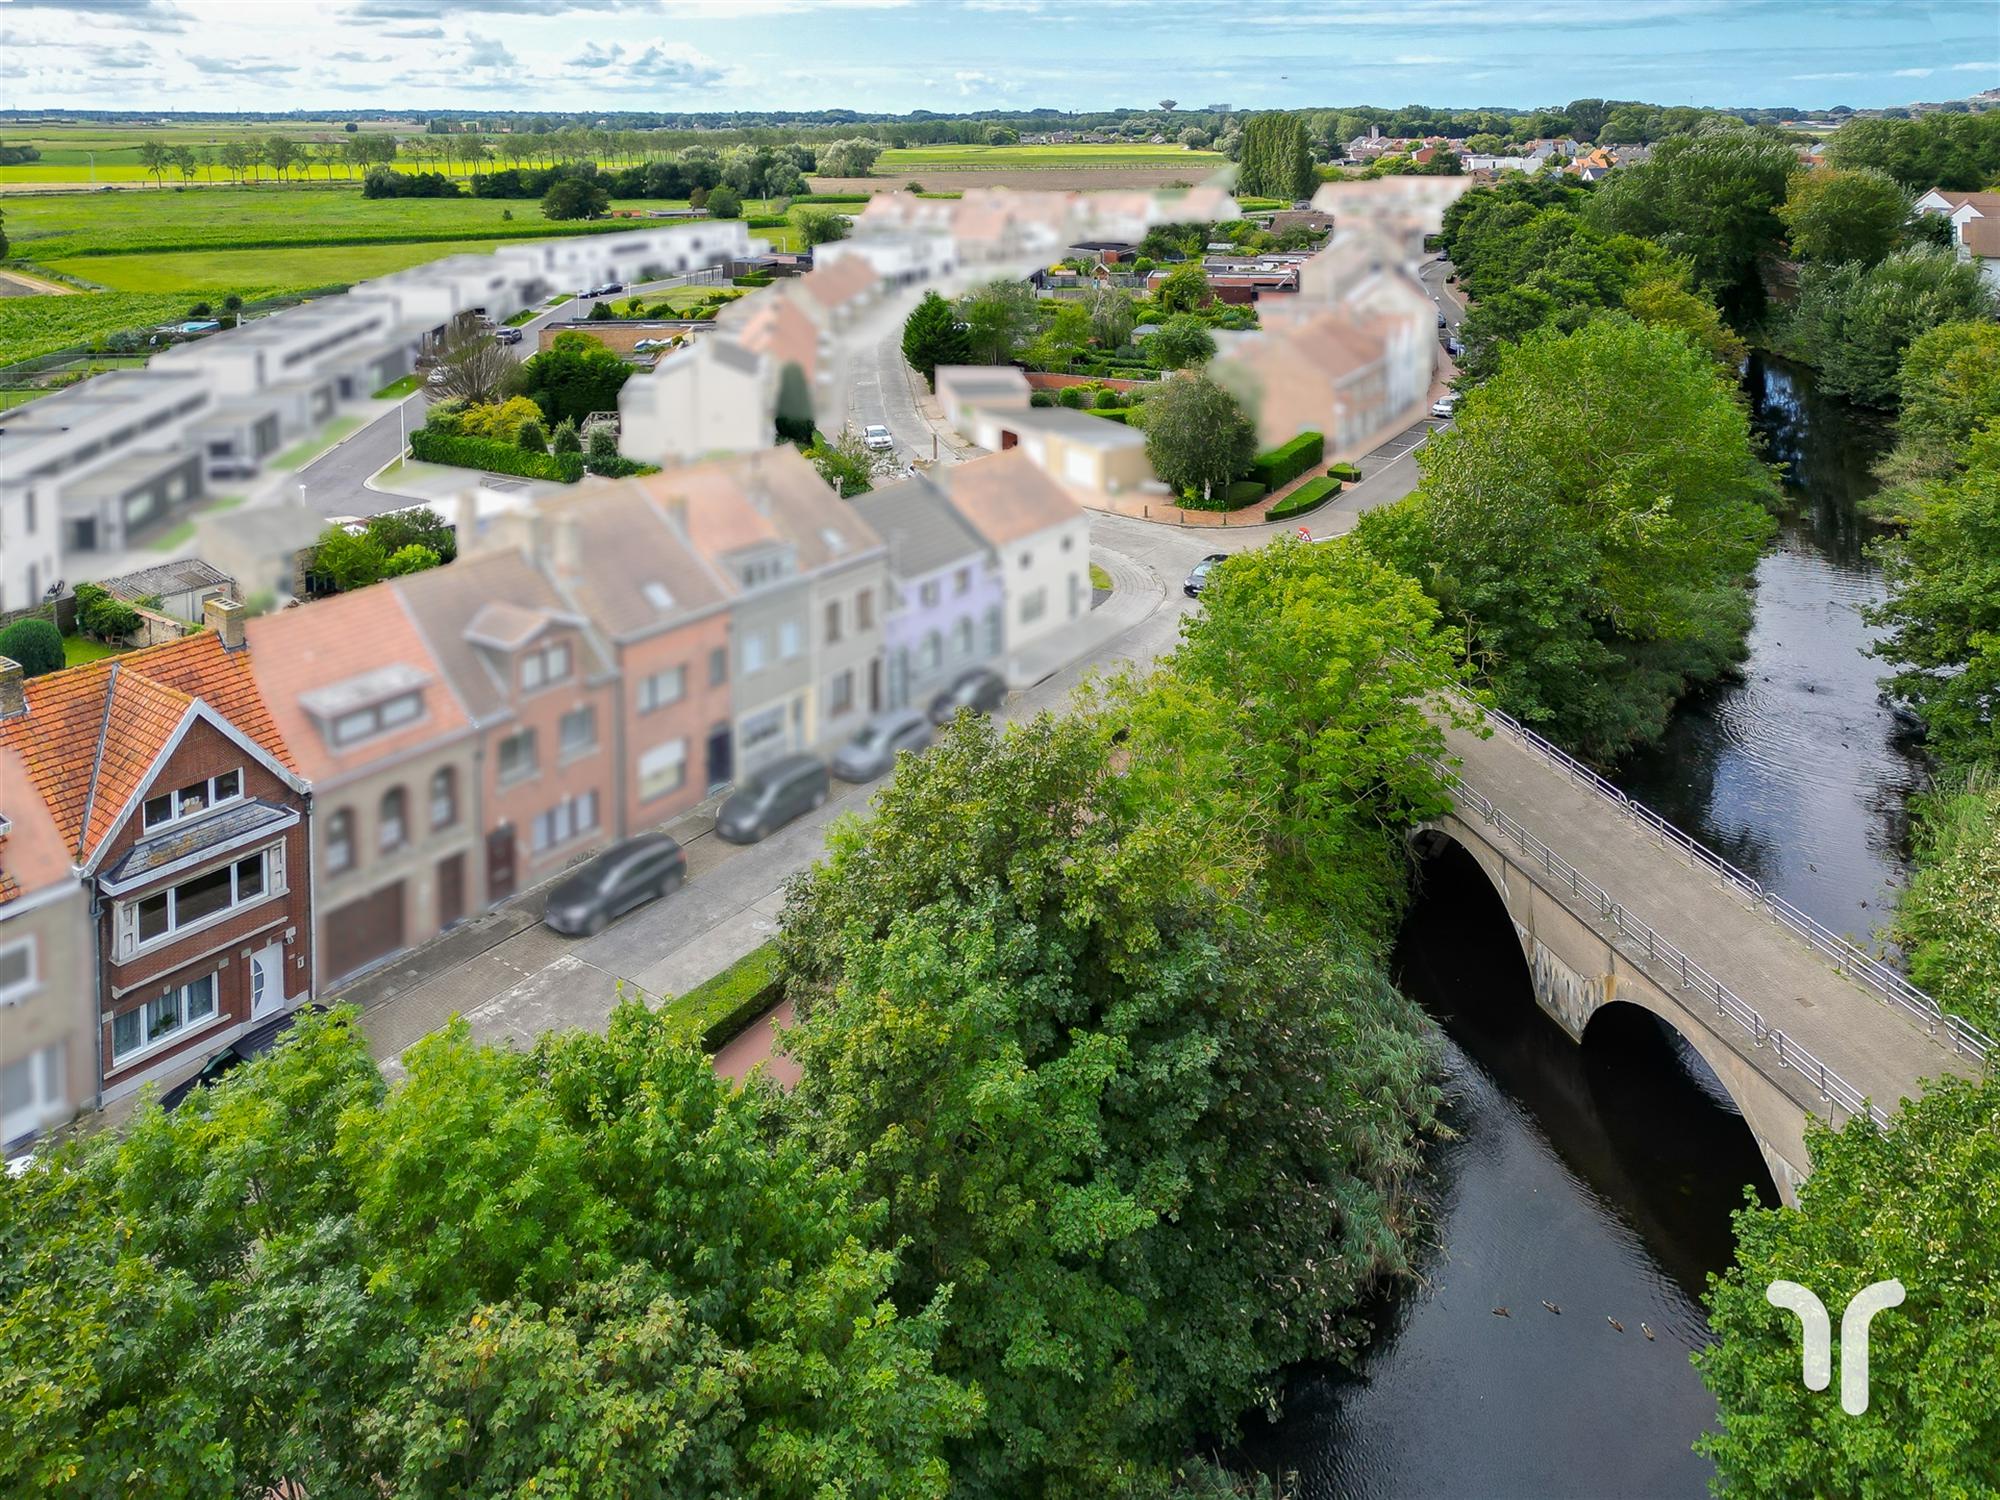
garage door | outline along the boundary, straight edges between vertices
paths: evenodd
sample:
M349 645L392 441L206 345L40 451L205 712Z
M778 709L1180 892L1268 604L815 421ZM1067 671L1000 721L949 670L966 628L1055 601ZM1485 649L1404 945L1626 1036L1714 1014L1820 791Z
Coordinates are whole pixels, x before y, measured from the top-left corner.
M404 884L399 881L374 893L330 912L322 925L322 953L325 972L331 980L346 976L404 946Z

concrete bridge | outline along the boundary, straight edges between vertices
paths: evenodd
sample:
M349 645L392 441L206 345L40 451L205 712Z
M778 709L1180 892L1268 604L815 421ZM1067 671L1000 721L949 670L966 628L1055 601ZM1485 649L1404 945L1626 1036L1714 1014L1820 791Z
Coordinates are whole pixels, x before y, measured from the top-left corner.
M1613 1005L1638 1005L1671 1025L1706 1061L1747 1120L1784 1202L1792 1203L1810 1165L1804 1142L1805 1121L1813 1115L1837 1124L1865 1112L1881 1123L1930 1076L1980 1072L1995 1043L1889 968L1794 908L1523 726L1489 710L1490 735L1447 729L1457 810L1414 833L1419 848L1448 839L1461 845L1485 871L1514 922L1540 1007L1580 1043L1595 1016Z

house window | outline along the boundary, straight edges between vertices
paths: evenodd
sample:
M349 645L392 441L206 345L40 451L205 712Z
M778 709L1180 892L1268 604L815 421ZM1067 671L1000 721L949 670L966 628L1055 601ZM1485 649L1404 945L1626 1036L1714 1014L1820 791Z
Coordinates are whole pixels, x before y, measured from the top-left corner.
M972 655L974 648L974 627L972 619L968 616L961 616L954 627L953 638L953 648L956 655L962 659Z
M855 612L856 616L856 629L861 632L874 628L874 598L872 589L862 589L856 596Z
M647 802L677 790L685 784L687 749L686 740L676 740L655 747L645 752L638 760L638 794L641 802Z
M852 711L854 704L854 673L850 670L844 670L830 678L828 693L828 717L838 717Z
M763 632L757 631L746 635L741 645L741 671L746 676L762 670L765 664L766 654L766 641Z
M800 622L796 620L787 620L780 623L779 630L779 655L782 660L790 660L796 658L803 649L803 632Z
M455 823L457 815L455 769L444 766L435 772L430 781L430 822L433 830L446 828Z
M408 833L407 798L403 788L397 786L385 793L381 801L378 826L378 847L381 852L387 853L401 848L406 841Z
M506 786L534 775L538 769L535 732L532 728L525 728L502 740L498 752L498 777L500 785Z
M420 692L409 692L337 717L331 724L331 739L334 747L342 747L414 721L422 716L422 696Z
M941 634L934 629L926 632L923 638L918 657L918 669L920 673L927 673L936 669L941 663L943 646Z
M842 614L839 600L828 601L825 607L825 640L828 645L838 643L842 638Z
M595 710L593 706L585 705L562 715L560 726L561 758L566 762L594 751L597 745Z
M641 679L639 683L636 704L637 712L644 714L680 701L685 695L687 669L683 664L655 673Z
M1038 620L1047 612L1047 588L1039 588L1022 597L1020 620L1024 624Z
M533 829L533 849L538 854L595 831L598 825L598 794L594 789L562 800L550 809L537 816Z
M1074 536L1063 536L1061 543L1060 550L1066 554L1073 551L1074 541Z
M332 814L328 821L326 837L326 861L329 874L338 874L351 868L354 862L353 821L350 810L342 809Z
M10 1004L26 998L37 986L36 946L31 936L0 947L0 1005Z
M1003 644L1003 616L1002 607L998 604L993 604L987 609L985 622L986 628L986 651L988 655L999 655Z
M567 679L571 671L571 653L568 643L557 641L523 654L520 667L520 679L523 690L529 691Z
M709 686L721 686L727 681L728 661L726 648L719 646L711 649L709 660Z
M1032 552L1023 552L1019 558L1019 565L1021 569L1026 570L1032 567Z
M121 1063L217 1015L216 975L205 975L113 1018L113 1059Z
M919 589L920 604L927 608L935 607L940 603L943 596L942 582L933 579L922 584Z
M740 748L746 754L782 737L784 732L784 711L782 707L776 707L746 718L742 723L739 735Z
M954 591L956 596L962 596L970 592L973 584L973 570L970 566L958 568L954 576Z
M175 790L147 798L142 807L143 827L149 831L196 815L241 796L242 774L240 770L231 770Z
M254 903L283 890L283 845L277 845L189 878L171 888L119 905L120 957L126 957L139 948L164 939L177 932L206 923L237 908Z
M60 1040L0 1069L0 1143L13 1141L56 1120L68 1112L65 1081L66 1065L66 1042Z

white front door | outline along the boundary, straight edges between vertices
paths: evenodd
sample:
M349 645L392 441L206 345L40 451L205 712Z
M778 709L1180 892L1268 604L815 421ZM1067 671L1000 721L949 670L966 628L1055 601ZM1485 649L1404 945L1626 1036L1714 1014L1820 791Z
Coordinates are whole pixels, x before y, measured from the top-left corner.
M272 943L253 955L250 961L251 1015L252 1020L275 1014L284 1008L283 947L281 943Z

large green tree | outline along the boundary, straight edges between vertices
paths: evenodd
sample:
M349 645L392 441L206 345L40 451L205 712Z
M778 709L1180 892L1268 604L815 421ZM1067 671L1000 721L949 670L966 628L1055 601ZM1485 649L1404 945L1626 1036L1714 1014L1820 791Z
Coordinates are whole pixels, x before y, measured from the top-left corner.
M1941 324L1991 318L1996 303L1976 264L1960 263L1950 252L1933 247L1899 252L1870 267L1857 262L1807 266L1801 274L1798 298L1791 313L1790 332L1803 358L1818 370L1822 389L1862 404L1891 407L1896 403L1904 353L1916 338Z
M1255 452L1255 428L1234 396L1203 375L1184 375L1165 381L1145 402L1146 452L1156 475L1178 495L1197 495L1205 501L1245 470Z
M550 1037L529 1054L473 1048L459 1025L412 1048L404 1082L386 1090L347 1011L302 1019L279 1049L169 1114L147 1107L124 1135L101 1134L0 1188L0 1491L156 1497L309 1491L317 1497L509 1495L944 1495L942 1440L975 1420L977 1397L932 1370L943 1300L901 1316L888 1298L897 1263L875 1244L879 1214L856 1201L851 1180L778 1137L772 1096L723 1083L663 1016L626 1003L606 1034Z
M992 281L966 295L958 305L958 319L963 325L970 357L982 363L997 364L1009 359L1035 326L1038 313L1034 291L1024 281L1001 279Z
M955 1488L966 1495L1152 1493L1197 1438L1227 1433L1245 1406L1272 1397L1287 1363L1353 1348L1355 1301L1378 1274L1403 1264L1393 1205L1431 1099L1417 1019L1362 948L1290 935L1229 896L1249 897L1239 832L1224 820L1190 822L1175 799L1137 795L1120 766L1152 753L1150 733L1114 751L1105 720L1079 715L999 730L968 716L883 790L875 819L836 828L825 860L791 888L780 942L788 988L803 1018L788 1044L804 1071L793 1105L828 1169L851 1169L889 1207L888 1234L902 1246L899 1304L919 1312L949 1290L951 1311L939 1367L978 1384L988 1404L984 1427L951 1450Z
M1692 684L1713 678L1739 659L1750 614L1746 580L1773 525L1776 484L1756 455L1747 416L1726 374L1677 330L1644 325L1622 314L1606 312L1572 334L1535 333L1506 355L1496 376L1466 395L1452 428L1438 433L1419 456L1424 478L1410 501L1365 515L1359 533L1368 545L1421 581L1449 620L1466 628L1472 663L1505 708L1588 756L1606 760L1661 733L1674 701Z
M1858 1119L1835 1131L1815 1122L1807 1130L1813 1172L1801 1187L1798 1209L1747 1208L1737 1213L1735 1265L1711 1284L1707 1302L1715 1342L1696 1355L1696 1364L1719 1405L1719 1427L1697 1444L1716 1464L1718 1493L1764 1496L1989 1496L2000 1473L2000 1412L1991 1395L2000 1385L2000 1281L1995 1280L1995 1183L2000 1181L2000 1082L1935 1081L1885 1130ZM1835 1318L1862 1287L1893 1278L1903 1282L1905 1301L1875 1317L1869 1329L1868 1410L1858 1418L1843 1411L1838 1388L1810 1391L1801 1379L1799 1319L1765 1300L1769 1284L1783 1278L1809 1287Z
M618 411L618 394L635 369L614 351L587 334L571 331L557 335L549 348L533 356L520 367L519 383L524 394L540 408L547 422L554 425L568 419L580 424L593 413Z
M1253 116L1244 123L1240 144L1238 191L1247 196L1265 196L1291 201L1309 197L1317 182L1311 155L1310 138L1303 116L1274 111Z
M1910 195L1886 173L1870 168L1822 167L1792 175L1786 200L1778 210L1795 255L1805 261L1876 263L1892 250L1910 213Z
M1963 1016L1990 1034L2000 1035L2000 765L1988 764L1948 778L1915 802L1915 871L1897 903L1894 931L1908 958L1911 978L1950 1011Z
M961 363L968 357L969 343L955 307L935 291L927 291L905 322L901 344L903 356L909 365L923 374L926 380L934 382L937 366Z

